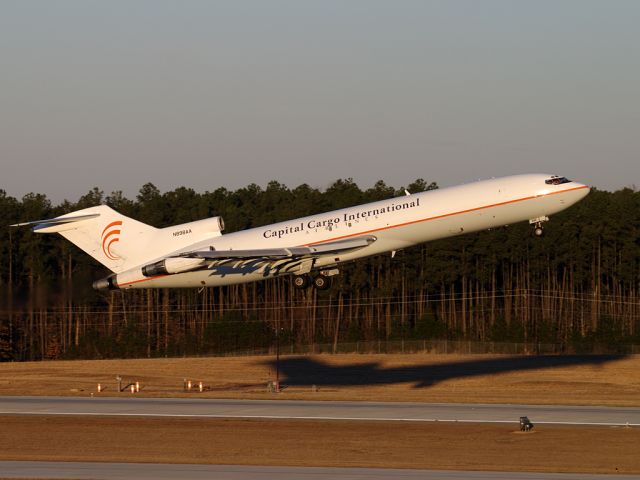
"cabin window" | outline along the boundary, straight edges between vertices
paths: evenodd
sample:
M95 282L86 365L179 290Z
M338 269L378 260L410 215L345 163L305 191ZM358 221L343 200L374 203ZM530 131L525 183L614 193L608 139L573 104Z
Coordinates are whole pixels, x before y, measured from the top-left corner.
M561 177L555 176L549 179L545 180L545 184L552 185L558 185L566 183L570 183L571 181L565 177Z

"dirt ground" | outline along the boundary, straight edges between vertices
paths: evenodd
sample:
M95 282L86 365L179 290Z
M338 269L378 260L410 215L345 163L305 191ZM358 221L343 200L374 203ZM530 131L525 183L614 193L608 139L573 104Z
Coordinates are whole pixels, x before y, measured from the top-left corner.
M254 421L250 420L109 418L0 416L0 460L105 461L228 464L454 469L555 472L622 473L640 473L640 429L540 426L530 433L514 431L513 426L475 425L412 424L393 422Z
M267 392L267 383L275 378L275 357L266 356L80 361L67 361L0 363L0 395L78 395L128 396L132 393L117 391L116 375L122 376L122 386L139 381L142 389L136 395L154 397L191 397L265 399L346 400L442 402L511 403L640 406L640 356L540 356L393 354L385 355L345 354L338 355L281 356L279 369L283 391L279 394ZM184 379L192 380L194 387L190 392L183 392ZM205 389L201 394L196 387L201 380ZM103 393L97 394L98 382L104 387Z

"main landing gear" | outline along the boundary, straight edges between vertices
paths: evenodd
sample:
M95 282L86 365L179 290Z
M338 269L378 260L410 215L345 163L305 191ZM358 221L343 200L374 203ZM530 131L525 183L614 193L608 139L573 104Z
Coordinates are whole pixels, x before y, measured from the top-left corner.
M307 288L311 285L318 290L327 290L331 288L333 275L337 274L337 270L318 272L313 278L310 274L295 275L293 279L293 285L297 288L302 290Z
M536 237L540 237L544 235L543 223L549 221L549 219L547 216L544 216L529 220L530 224L534 225L534 234Z
M303 274L299 275L295 275L293 279L293 284L297 289L301 289L302 290L307 288L311 285L312 279L310 275L308 274Z
M326 276L321 273L320 273L313 278L313 286L318 290L327 290L331 287L332 283L332 278L328 276Z

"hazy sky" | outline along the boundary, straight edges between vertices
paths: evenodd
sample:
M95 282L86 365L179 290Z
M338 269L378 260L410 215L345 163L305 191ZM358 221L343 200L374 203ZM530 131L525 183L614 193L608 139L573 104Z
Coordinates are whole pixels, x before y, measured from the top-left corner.
M48 194L54 201L75 200L94 186L134 197L141 185L152 181L163 191L186 185L200 191L278 180L292 187L304 182L322 189L337 178L351 177L364 188L380 178L399 188L420 177L447 185L518 172L555 172L608 190L640 183L640 1L476 1L327 1L141 1L58 1L0 0L0 187L16 197L32 191Z

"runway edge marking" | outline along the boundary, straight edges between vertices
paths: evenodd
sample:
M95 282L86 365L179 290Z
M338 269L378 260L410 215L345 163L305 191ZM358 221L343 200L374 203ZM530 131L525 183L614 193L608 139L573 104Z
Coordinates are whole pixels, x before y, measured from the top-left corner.
M484 423L517 424L518 422L514 420L463 419L407 418L352 417L308 416L249 415L202 414L179 414L111 413L87 412L35 412L31 411L19 412L12 411L10 412L0 411L0 415L23 416L97 416L112 417L123 416L127 417L186 418L214 418L237 419L296 420L355 421L406 422L437 423ZM640 423L622 422L581 422L559 421L536 421L534 424L562 425L607 426L621 426L638 427Z

